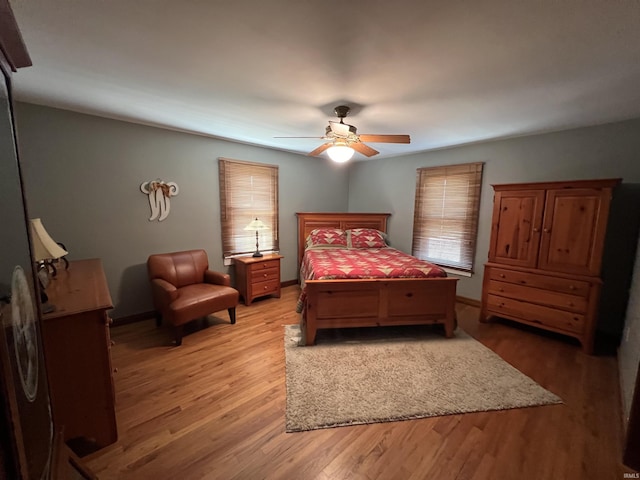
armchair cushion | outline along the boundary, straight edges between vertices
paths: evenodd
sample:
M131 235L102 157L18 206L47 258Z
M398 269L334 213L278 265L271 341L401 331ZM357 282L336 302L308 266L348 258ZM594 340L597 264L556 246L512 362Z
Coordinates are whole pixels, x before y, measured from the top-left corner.
M147 261L148 274L151 284L154 306L159 314L159 318L164 318L176 328L176 344L181 344L182 325L196 319L221 310L227 309L231 318L231 323L235 323L235 309L239 300L239 294L237 290L231 287L230 275L219 272L209 270L207 256L205 250L191 250L187 251L150 255Z

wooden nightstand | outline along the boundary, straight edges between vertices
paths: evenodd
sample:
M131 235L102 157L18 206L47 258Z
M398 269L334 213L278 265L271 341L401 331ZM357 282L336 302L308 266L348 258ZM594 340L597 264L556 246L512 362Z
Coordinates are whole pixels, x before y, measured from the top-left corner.
M244 301L245 305L249 306L255 298L269 295L273 295L279 298L281 293L280 274L280 260L283 256L276 254L266 254L262 257L238 257L234 258L237 288Z

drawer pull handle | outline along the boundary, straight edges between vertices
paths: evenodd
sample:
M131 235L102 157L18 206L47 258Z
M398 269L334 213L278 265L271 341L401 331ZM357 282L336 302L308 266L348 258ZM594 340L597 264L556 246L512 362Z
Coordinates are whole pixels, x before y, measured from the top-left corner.
M268 286L265 286L263 287L265 291L266 290L268 289Z
M574 305L574 303L572 302L568 302L568 306L569 306L573 307Z
M577 288L573 285L569 285L569 289L571 290L575 290Z
M500 278L505 278L505 275L503 274L499 274Z
M551 230L547 228L544 228L543 231L545 233L549 233Z
M113 372L116 373L118 373L118 368L113 368Z
M263 275L263 277L267 278L265 277L269 276L265 273Z
M504 292L504 289L503 288L499 288L498 291L500 292Z
M112 345L110 346L114 346L115 345L115 341L111 340L110 344Z
M534 227L533 230L533 232L537 233L538 231L539 233L539 228Z

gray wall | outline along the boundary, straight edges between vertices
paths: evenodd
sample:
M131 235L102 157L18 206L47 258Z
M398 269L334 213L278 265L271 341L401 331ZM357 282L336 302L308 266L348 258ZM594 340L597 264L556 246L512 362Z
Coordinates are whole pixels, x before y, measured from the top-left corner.
M619 365L624 421L624 425L628 424L631 407L640 360L640 238L639 240L638 247L628 305L624 333L619 350Z
M70 259L102 258L115 308L111 313L115 318L153 310L146 274L146 260L149 254L203 247L208 252L211 268L224 271L221 244L218 174L217 158L222 157L279 165L280 227L283 281L296 279L297 227L296 211L345 211L347 207L348 177L345 168L319 159L194 135L29 104L17 103L17 121L29 217L40 217L52 237L66 245ZM171 213L163 222L149 222L150 210L147 198L139 189L141 183L158 178L178 183L180 193L171 199Z
M485 165L481 203L475 275L459 280L458 295L474 299L480 299L483 265L487 256L492 204L492 184L551 180L620 177L626 182L616 195L618 226L608 244L618 243L616 251L622 252L617 264L611 258L607 263L614 267L614 279L630 277L632 265L630 250L635 251L640 211L637 201L640 196L640 120L567 131L464 146L389 159L362 161L340 166L320 159L40 106L17 103L17 121L30 217L40 217L53 237L67 245L71 259L102 257L115 306L113 317L125 316L152 309L146 278L145 261L150 253L195 248L207 249L213 268L232 272L222 264L217 157L225 157L280 165L280 202L282 281L296 279L296 211L337 211L390 212L390 241L396 247L410 253L416 167L483 161ZM171 214L164 222L149 222L149 205L139 189L140 183L158 178L179 183L180 194L172 199ZM623 318L626 300L605 298L602 303L622 311L617 317ZM622 282L617 290L626 295L629 285ZM618 319L610 331L623 330ZM627 269L629 275L616 275L616 271Z
M483 265L488 257L493 192L491 184L621 177L626 184L616 194L626 202L617 201L618 217L622 217L621 225L615 232L626 229L631 232L623 236L627 257L623 259L629 271L633 256L629 253L629 238L631 238L631 252L635 251L636 233L640 215L637 184L640 184L640 119L588 128L469 145L394 158L355 163L351 166L349 181L349 211L376 211L392 213L389 229L390 239L396 248L409 252L411 248L416 169L422 167L485 161L480 209L478 239L475 260L475 274L470 278L461 277L458 283L458 295L477 300L481 299Z

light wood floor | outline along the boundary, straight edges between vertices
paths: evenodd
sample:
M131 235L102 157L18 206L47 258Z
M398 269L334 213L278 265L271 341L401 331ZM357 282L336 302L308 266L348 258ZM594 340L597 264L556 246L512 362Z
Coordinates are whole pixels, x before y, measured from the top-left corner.
M283 339L283 325L297 323L298 315L294 312L298 286L284 288L282 298L258 300L251 307L239 306L237 325L229 325L226 313L211 319L205 329L197 321L179 348L170 346L171 335L168 329L155 327L153 319L112 329L115 380L119 442L83 458L100 479L225 479L341 479L473 479L477 480L622 479L627 469L621 465L622 433L617 367L615 356L585 356L575 343L505 323L478 324L476 308L459 304L458 313L460 326L507 361L564 400L562 405L468 414L285 434L285 385Z

